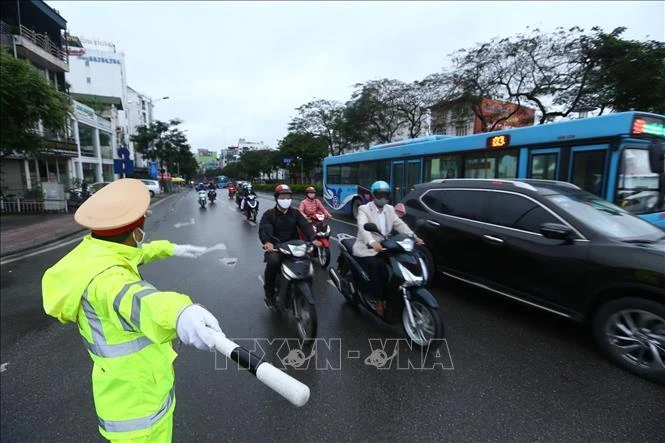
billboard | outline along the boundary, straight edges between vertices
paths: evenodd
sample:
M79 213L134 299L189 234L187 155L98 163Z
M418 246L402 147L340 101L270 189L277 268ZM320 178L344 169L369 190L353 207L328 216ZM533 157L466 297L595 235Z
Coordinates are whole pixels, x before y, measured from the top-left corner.
M499 100L483 98L481 102L481 111L485 121L484 128L482 121L476 116L474 122L474 133L480 133L492 130L501 130L527 126L533 126L535 119L535 109Z

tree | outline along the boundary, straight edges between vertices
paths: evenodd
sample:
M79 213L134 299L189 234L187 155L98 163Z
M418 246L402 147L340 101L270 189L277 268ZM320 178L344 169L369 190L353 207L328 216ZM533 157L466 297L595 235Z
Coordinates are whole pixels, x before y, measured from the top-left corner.
M425 120L429 108L441 99L440 92L440 85L434 81L430 76L428 78L408 84L404 84L401 90L396 97L395 107L401 114L408 133L409 138L415 138L420 136L422 132L422 126Z
M348 142L346 132L346 124L344 112L344 105L335 101L323 100L314 100L297 108L298 115L291 121L288 127L289 132L298 133L304 133L325 140L331 155L338 155L344 152L348 147Z
M387 143L392 141L399 131L408 121L400 105L406 86L402 81L390 79L380 79L354 85L356 89L351 97L352 101L346 105L351 108L349 114L357 123L355 134L365 143L368 138L379 143Z
M589 105L601 108L601 113L607 108L622 111L633 109L642 111L665 114L665 43L651 40L643 42L630 40L624 40L619 37L625 32L626 28L620 26L609 33L604 33L598 26L592 30L596 33L592 38L592 43L588 48L588 56L595 61L595 68L591 74L590 87L597 95L597 102Z
M467 99L471 104L477 117L486 126L487 120L481 108L482 98L505 100L519 105L509 114L495 121L493 126L511 117L523 103L534 106L539 110L541 124L559 117L566 117L594 99L594 93L590 83L591 73L596 66L596 61L589 54L591 39L580 27L574 27L569 29L557 28L551 35L534 28L529 34L519 34L513 37L491 40L473 48L457 51L453 56L453 66L448 73L459 97ZM491 131L495 127L484 128Z
M58 91L40 74L27 62L17 59L6 53L5 48L0 48L0 156L2 157L16 153L29 156L37 155L48 146L37 130L40 121L45 129L58 134L64 133L69 122L69 102L68 97Z
M295 174L300 175L302 180L304 174L311 176L311 171L320 165L322 160L328 153L328 147L327 142L324 138L305 133L291 132L279 143L279 159L290 158L291 162L289 168L291 175Z

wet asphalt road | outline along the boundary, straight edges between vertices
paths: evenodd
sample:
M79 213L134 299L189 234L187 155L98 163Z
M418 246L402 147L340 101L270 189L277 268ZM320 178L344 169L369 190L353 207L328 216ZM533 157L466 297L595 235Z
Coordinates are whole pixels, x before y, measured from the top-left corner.
M319 320L319 336L328 340L305 369L288 368L288 372L311 387L311 399L305 407L297 409L254 379L213 354L183 347L176 362L177 394L174 441L411 441L661 441L665 432L665 388L639 379L603 360L583 327L445 280L431 289L442 305L447 341L442 353L425 358L431 370L408 369L408 361L418 366L421 355L400 345L389 369L381 370L364 363L378 343L369 339L401 339L402 329L383 325L368 315L350 308L328 282L327 273L317 268L314 286ZM61 325L42 313L40 283L42 272L72 248L74 244L1 267L2 341L0 355L5 370L1 375L1 436L3 441L99 441L90 385L91 364L73 325ZM196 260L173 258L144 267L143 276L157 287L186 293L217 315L227 336L261 353L280 368L291 344L266 339L296 337L294 326L280 320L264 307L257 277L264 270L256 227L244 221L222 190L219 203L204 210L197 206L195 192L175 195L154 208L147 225L150 238L208 246L223 243L227 249L211 252ZM355 233L351 225L332 221L334 232ZM395 341L383 343L388 357L395 351ZM261 213L271 202L261 198ZM338 252L333 245L333 261Z

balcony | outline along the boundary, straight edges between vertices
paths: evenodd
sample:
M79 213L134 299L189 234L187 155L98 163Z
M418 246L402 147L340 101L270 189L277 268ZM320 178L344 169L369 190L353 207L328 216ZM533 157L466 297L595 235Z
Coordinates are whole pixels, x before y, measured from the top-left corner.
M49 155L69 157L78 157L78 149L74 138L73 137L57 134L48 130L44 130L43 136L46 146L45 153Z
M14 35L14 42L16 46L17 53L28 59L33 61L37 64L45 66L50 70L67 72L69 71L68 58L67 52L62 50L60 46L50 40L46 34L40 34L22 25L18 27L19 35Z

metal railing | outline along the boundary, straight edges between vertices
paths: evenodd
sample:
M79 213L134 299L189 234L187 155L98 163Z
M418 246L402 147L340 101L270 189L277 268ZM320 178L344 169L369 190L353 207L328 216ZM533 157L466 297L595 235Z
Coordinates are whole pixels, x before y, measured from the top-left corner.
M63 50L56 44L50 40L47 34L39 34L23 25L20 25L19 33L23 37L27 39L50 54L68 64L68 56L67 52Z
M18 197L11 198L2 196L4 197L0 197L0 212L6 214L33 214L49 212L68 213L68 202L65 200L44 200L26 199Z

